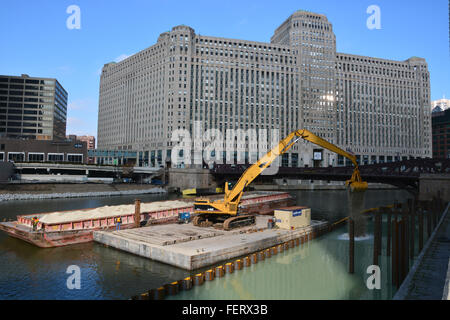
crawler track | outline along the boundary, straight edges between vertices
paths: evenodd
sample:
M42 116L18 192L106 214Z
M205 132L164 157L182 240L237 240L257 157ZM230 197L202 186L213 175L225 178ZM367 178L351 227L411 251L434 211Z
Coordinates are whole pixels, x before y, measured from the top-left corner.
M240 215L232 217L228 216L223 216L211 214L201 214L193 218L193 226L205 227L218 226L222 225L223 230L227 231L241 227L252 225L256 224L256 220L254 215Z

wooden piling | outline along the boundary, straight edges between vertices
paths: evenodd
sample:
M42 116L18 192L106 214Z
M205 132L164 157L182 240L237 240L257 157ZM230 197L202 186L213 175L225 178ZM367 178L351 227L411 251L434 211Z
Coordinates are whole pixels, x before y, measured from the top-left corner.
M402 281L403 281L407 274L409 270L409 257L410 235L410 231L409 224L410 226L409 217L409 208L406 204L403 213L404 211L404 230L403 228L404 234L404 239L403 237L404 245L404 249L403 256L404 262L403 277Z
M409 199L408 201L410 212L410 243L409 247L410 251L410 258L412 259L414 258L415 246L415 237L416 219L416 215L415 213L416 209L415 200L413 199Z
M393 283L398 289L399 285L399 230L400 224L397 220L397 218L396 218L393 225L393 253L392 257L393 263L392 262L393 279Z
M353 219L349 218L348 220L349 224L349 273L352 274L354 273L354 235L355 237L354 228L354 223Z
M377 216L378 214L378 235L377 240L378 238L377 250L378 256L382 255L382 225L383 217L382 213L385 211L378 211Z
M434 198L433 201L433 231L437 226L438 220L438 216L439 206L437 198Z
M391 221L392 216L391 215L391 209L389 208L385 208L385 209L387 213L387 244L386 253L388 257L391 256L391 237L392 229L391 231L392 226Z
M135 202L135 212L134 217L135 227L138 228L140 227L140 218L141 220L140 213L140 209L141 201L140 199L136 199Z
M419 249L419 254L422 250L423 248L424 236L423 238L424 230L424 223L423 208L420 208L418 212L419 224L419 245L418 243Z
M431 220L431 205L428 201L426 204L427 226L427 239L429 239L431 235L432 231Z
M373 251L373 265L377 265L378 267L378 262L379 248L378 249L379 242L379 238L378 240L379 234L379 227L380 213L376 212L374 214L374 224Z

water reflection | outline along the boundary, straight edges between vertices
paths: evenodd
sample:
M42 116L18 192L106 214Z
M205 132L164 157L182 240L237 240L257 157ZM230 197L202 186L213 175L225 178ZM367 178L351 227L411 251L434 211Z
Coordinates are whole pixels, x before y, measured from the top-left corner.
M354 234L356 238L362 238L367 236L367 217L361 212L364 210L364 206L365 192L351 192L349 187L347 190L347 199L349 206L348 211L349 209L349 218L354 221Z

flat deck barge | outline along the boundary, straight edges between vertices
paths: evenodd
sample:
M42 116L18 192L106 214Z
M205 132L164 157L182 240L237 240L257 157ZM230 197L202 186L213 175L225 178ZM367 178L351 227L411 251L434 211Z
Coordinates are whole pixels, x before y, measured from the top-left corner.
M328 222L312 220L310 226L293 230L267 229L269 216L256 216L256 226L251 226L229 231L219 230L212 228L196 227L191 224L179 224L152 226L135 229L108 232L102 231L94 231L94 241L130 253L188 270L193 270L212 265L216 263L245 255L261 250L320 231L327 230L329 226Z

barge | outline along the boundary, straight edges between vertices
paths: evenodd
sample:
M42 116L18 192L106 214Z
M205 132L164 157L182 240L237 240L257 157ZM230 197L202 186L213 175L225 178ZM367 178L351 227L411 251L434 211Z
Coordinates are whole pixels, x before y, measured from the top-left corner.
M0 229L9 235L43 248L56 247L93 241L93 232L112 230L116 229L116 219L120 217L122 222L121 229L135 228L135 205L120 205L95 208L46 213L23 215L17 216L17 220L12 222L0 222ZM194 216L193 200L174 200L170 201L160 201L140 204L140 225L146 225L174 223L178 220L178 214L188 212ZM242 196L241 208L244 213L272 214L275 208L291 205L294 201L290 194L285 192L251 192ZM39 220L36 231L32 231L32 218L36 216Z

